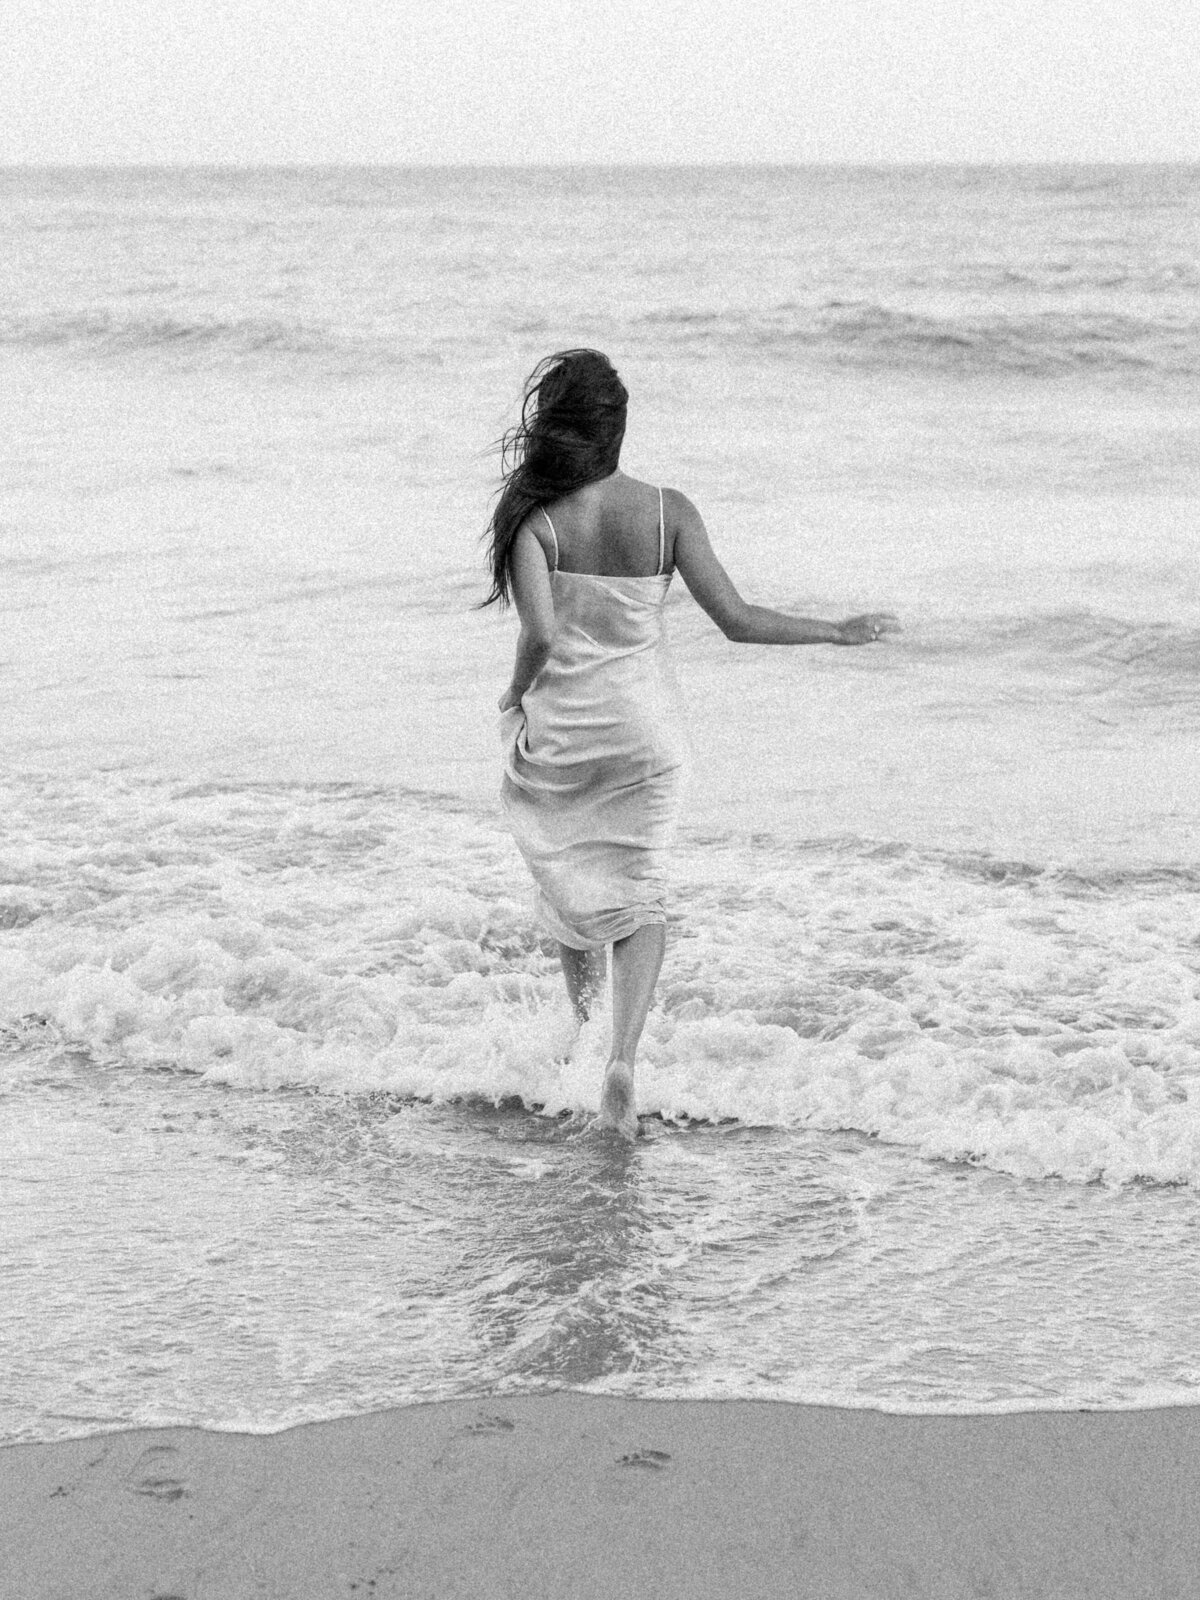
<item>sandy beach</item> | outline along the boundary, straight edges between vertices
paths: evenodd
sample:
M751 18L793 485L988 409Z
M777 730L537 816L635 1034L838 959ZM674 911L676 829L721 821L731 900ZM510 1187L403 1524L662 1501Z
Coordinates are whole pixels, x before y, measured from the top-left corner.
M984 1597L1124 1600L1193 1595L1200 1562L1200 1412L1189 1410L925 1418L756 1402L656 1402L561 1394L413 1406L260 1436L180 1428L134 1431L0 1450L0 1561L4 1595L29 1600L303 1600L337 1596L384 1597L726 1597L811 1596L815 1600Z

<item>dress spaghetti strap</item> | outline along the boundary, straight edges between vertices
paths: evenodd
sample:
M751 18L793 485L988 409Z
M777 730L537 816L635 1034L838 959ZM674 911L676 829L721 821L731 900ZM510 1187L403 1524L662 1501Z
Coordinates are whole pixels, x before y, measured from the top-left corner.
M554 546L554 571L558 570L560 558L559 555L559 549L556 532L552 521L544 506L541 506L542 513L551 535Z

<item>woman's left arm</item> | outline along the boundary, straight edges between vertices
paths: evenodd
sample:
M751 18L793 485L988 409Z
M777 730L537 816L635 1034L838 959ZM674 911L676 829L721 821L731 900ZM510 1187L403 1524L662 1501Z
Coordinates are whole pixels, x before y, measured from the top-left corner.
M500 710L505 711L517 706L544 666L552 648L556 627L552 590L546 556L535 534L526 521L518 531L514 540L511 573L512 592L521 623L512 678L509 686L500 700Z

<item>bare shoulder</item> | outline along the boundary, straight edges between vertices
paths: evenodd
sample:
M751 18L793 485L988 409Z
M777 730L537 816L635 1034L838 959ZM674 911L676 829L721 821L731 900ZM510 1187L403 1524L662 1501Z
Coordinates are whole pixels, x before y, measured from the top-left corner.
M551 569L555 564L556 554L548 523L541 507L537 507L524 518L513 538L523 542L531 538L540 546Z
M702 523L699 511L689 497L679 490L663 486L662 490L664 507L664 511L668 519L680 524Z
M702 542L707 545L707 531L699 510L688 496L676 489L663 487L664 522L669 546L674 560L676 552Z

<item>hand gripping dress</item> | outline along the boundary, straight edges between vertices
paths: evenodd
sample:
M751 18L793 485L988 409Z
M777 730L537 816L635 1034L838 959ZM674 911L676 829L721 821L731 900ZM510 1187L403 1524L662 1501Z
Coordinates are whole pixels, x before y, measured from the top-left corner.
M631 934L638 926L666 921L665 851L672 839L685 754L678 700L665 649L663 610L671 575L664 573L664 523L659 490L659 570L652 576L609 576L559 571L558 539L548 514L542 509L554 543L555 563L550 577L557 627L550 657L520 705L502 714L501 734L506 761L501 794L506 820L536 883L539 914L546 930L563 944L581 950L600 949Z

